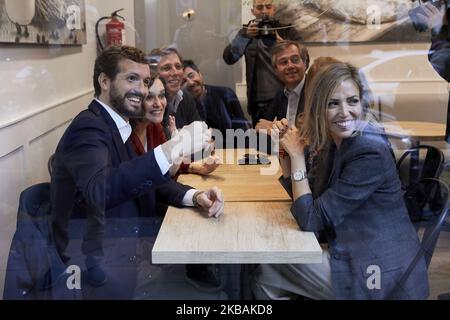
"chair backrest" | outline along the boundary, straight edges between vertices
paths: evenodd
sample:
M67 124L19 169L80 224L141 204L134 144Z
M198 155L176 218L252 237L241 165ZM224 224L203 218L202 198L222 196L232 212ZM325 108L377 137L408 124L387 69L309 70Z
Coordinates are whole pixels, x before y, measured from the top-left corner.
M77 299L80 293L69 291L65 285L65 266L57 251L53 241L51 225L50 194L50 183L41 183L30 187L23 191L20 196L17 220L17 227L11 244L5 277L5 283L3 299ZM54 279L54 285L49 290L47 279Z
M17 230L21 231L21 228L24 224L31 223L44 235L50 235L51 222L50 211L50 183L40 183L32 186L24 190L20 195L17 222Z
M53 167L53 163L55 156L55 154L53 154L49 157L47 165L48 171L50 176L52 176Z
M440 185L433 182L429 179L438 179L443 169L444 157L443 152L432 146L423 145L406 150L397 162L397 168L402 187L404 194L404 198L411 220L414 221L426 220L430 218L430 214L425 214L424 209L427 203L431 210L427 213L431 213L439 210L445 202L440 193Z
M450 211L450 196L449 187L447 183L440 179L428 179L437 186L439 184L439 193L441 193L442 198L446 198L446 201L442 203L440 208L438 209L439 214L426 223L423 234L421 240L422 247L424 250L424 255L427 267L428 268L431 262L433 254L441 229L445 225L449 209Z
M443 169L444 155L441 150L440 150L435 147L427 145L419 145L419 146L411 148L405 151L396 164L399 175L402 185L407 186L411 183L411 179L410 175L411 171L411 165L419 166L412 169L416 171L418 180L430 178L439 178L440 175ZM413 164L411 159L415 154L419 155L418 163Z
M396 294L404 284L422 258L424 258L428 269L438 240L441 229L445 222L448 216L450 208L450 203L449 186L441 180L436 179L432 179L435 183L440 185L440 190L444 192L447 200L440 210L439 215L435 217L427 223L420 242L420 246L416 254L390 295L391 298L395 298Z

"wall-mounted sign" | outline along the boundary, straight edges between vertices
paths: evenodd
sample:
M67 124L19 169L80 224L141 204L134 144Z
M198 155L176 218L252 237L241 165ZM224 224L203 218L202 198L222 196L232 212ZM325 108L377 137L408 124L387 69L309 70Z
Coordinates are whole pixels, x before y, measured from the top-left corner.
M282 23L295 26L302 36L305 42L320 43L349 42L365 42L369 41L386 42L404 42L429 41L430 32L417 32L414 28L408 13L412 9L416 8L419 4L410 0L291 0L280 0L276 16Z
M85 0L0 0L0 43L29 44L54 45L80 45L86 43L86 27L85 4Z

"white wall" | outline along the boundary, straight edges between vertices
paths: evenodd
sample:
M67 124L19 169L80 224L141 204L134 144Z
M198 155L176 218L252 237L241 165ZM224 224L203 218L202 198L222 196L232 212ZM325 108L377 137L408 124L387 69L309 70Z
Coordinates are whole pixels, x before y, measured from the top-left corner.
M239 75L240 69L228 66L224 62L222 56L223 51L229 40L232 39L233 33L241 24L241 0L136 0L136 24L137 34L136 45L143 48L148 52L152 49L165 46L175 46L180 52L184 59L192 59L197 63L205 77L205 81L209 84L215 84L235 87L235 78ZM196 10L196 15L193 21L187 22L181 17L181 13L188 8Z
M127 36L127 44L134 45L134 4L132 0L86 0L87 45L72 47L40 47L0 45L0 71L2 82L0 90L0 179L0 255L0 295L2 298L5 271L10 244L15 228L19 194L25 188L36 183L50 181L47 169L47 160L54 151L57 143L65 129L75 115L87 106L93 96L92 78L93 66L97 52L94 31L95 23L99 17L108 15L116 9L125 8L121 14L126 18Z

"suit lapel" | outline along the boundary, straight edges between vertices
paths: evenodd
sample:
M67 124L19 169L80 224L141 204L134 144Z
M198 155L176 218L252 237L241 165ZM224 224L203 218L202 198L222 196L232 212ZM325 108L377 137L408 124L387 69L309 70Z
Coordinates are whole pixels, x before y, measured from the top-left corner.
M113 137L114 144L118 153L120 160L120 162L124 162L130 160L129 154L126 146L123 142L122 138L117 128L115 129L114 129L112 133Z
M280 119L286 118L288 117L287 113L288 107L288 99L284 93L284 90L282 93L281 100L281 104L280 102L281 107L279 110L277 118L277 120L282 120Z
M122 139L116 124L109 114L99 103L94 100L89 107L90 110L99 116L101 116L108 125L110 127L113 140L113 143L115 147L121 163L122 162L130 160L130 157L127 149Z

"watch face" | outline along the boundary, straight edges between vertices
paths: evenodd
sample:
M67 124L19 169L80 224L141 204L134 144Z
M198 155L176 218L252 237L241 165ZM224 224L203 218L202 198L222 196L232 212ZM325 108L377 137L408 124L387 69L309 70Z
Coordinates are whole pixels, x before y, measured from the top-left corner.
M294 180L297 181L303 180L305 176L304 171L296 171L293 176Z

